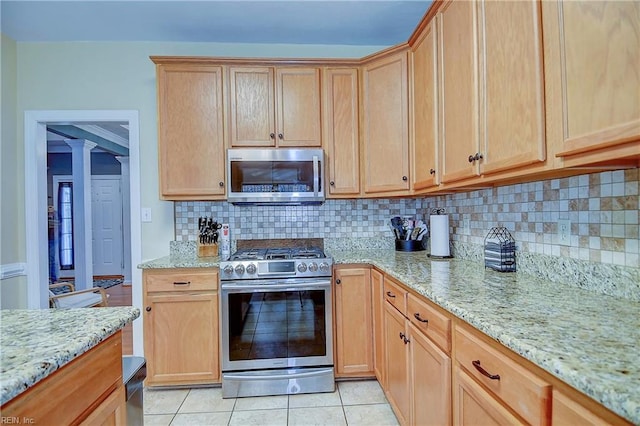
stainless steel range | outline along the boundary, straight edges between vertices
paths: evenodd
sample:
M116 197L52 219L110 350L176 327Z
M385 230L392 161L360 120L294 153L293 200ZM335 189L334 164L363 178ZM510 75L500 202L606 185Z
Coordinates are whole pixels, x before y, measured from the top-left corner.
M233 397L321 392L332 392L336 388L334 383L331 288L332 260L319 248L242 249L220 264L222 363L222 385L223 397Z

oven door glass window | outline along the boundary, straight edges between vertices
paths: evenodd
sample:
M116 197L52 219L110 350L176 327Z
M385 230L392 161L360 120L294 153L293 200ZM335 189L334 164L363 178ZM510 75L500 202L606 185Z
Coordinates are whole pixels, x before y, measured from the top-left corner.
M327 334L325 328L325 290L305 290L303 291L280 291L261 293L241 293L229 294L228 304L229 338L229 361L318 356L325 356L327 351Z

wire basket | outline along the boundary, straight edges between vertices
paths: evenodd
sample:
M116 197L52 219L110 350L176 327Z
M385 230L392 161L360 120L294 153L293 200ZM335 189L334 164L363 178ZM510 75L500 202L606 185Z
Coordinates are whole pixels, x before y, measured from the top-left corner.
M507 229L503 227L492 227L489 231L484 240L484 251L485 267L501 272L516 272L516 259L515 254L516 246L515 241Z

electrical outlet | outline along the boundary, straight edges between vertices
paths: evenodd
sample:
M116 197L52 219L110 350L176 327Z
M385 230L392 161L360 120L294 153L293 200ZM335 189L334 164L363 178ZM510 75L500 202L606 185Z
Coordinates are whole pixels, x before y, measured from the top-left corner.
M563 245L570 245L571 227L571 221L567 219L558 220L557 230L558 244Z

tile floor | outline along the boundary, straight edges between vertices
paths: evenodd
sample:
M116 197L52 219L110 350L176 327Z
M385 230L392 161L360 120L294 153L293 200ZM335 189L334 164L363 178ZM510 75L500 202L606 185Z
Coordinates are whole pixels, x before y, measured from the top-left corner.
M230 399L221 399L221 388L203 388L168 390L144 389L144 425L227 425L231 426L262 425L326 425L330 426L349 425L399 425L378 382L374 380L338 382L336 392L330 393L274 396Z

